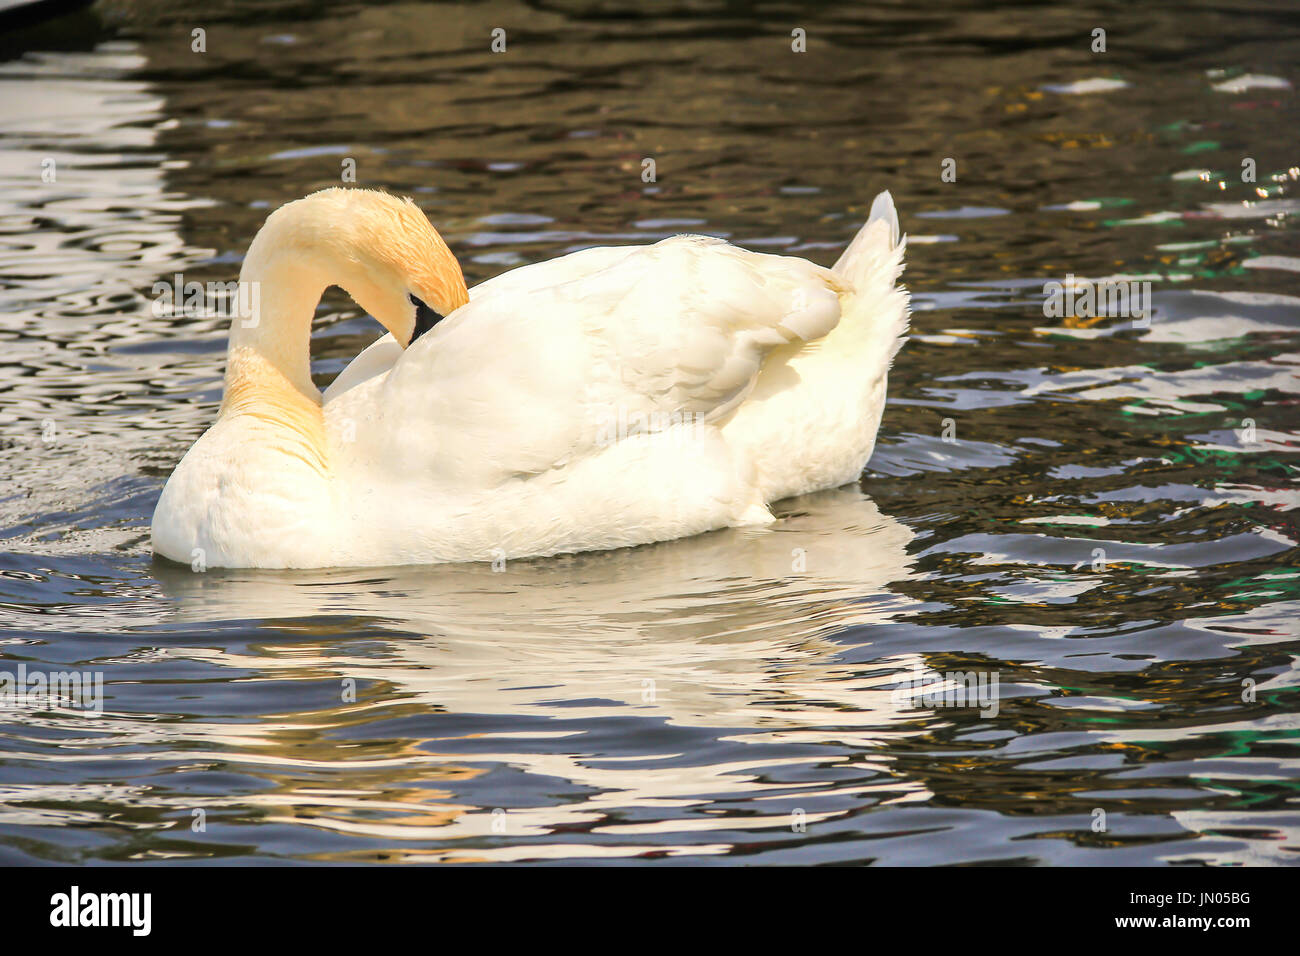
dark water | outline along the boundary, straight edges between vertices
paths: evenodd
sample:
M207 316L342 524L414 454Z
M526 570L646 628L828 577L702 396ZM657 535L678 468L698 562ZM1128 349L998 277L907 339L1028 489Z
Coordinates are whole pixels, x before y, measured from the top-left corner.
M419 5L114 3L0 42L0 670L102 672L103 713L14 705L0 712L0 862L627 860L763 863L1287 864L1300 860L1300 525L1299 18L1287 3L920 4L673 4L651 15L599 3ZM915 335L898 358L878 449L860 485L777 506L781 524L619 552L512 564L286 574L192 571L153 563L147 522L168 471L216 413L226 320L153 316L154 281L230 279L268 209L338 180L348 158L360 182L415 196L476 280L588 245L646 242L686 230L831 264L880 188L892 189L907 233ZM1126 317L1046 317L1043 284L1069 276L1151 281L1155 311L1145 329ZM320 382L328 381L379 329L339 294L324 302L313 345ZM997 678L996 709L899 696L913 677L957 672ZM792 29L807 30L807 53L791 52ZM506 29L506 53L489 51L494 27ZM1107 30L1107 52L1091 52L1093 29Z

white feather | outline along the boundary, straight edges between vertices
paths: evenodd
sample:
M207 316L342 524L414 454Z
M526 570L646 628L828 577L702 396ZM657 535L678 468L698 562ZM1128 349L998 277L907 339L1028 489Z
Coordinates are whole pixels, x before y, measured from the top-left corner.
M165 491L153 524L156 551L187 564L198 547L208 566L351 566L496 559L630 546L738 524L772 521L767 504L783 497L854 481L871 454L884 403L887 370L907 323L907 295L895 286L904 254L892 201L882 193L863 228L832 271L801 259L750 252L709 237L679 236L650 246L591 249L507 273L472 290L468 302L403 351L390 334L363 351L323 395L326 469L316 478L250 425L221 421L187 454Z

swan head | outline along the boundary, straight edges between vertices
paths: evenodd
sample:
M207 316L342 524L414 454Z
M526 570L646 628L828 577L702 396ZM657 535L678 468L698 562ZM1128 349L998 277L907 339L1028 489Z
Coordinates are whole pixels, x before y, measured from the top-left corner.
M444 317L468 302L468 294L459 263L425 215L412 201L369 189L332 187L284 205L271 214L249 253L249 259L272 259L284 256L315 274L314 285L338 285L392 334L395 340L405 349Z
M350 220L354 238L349 251L360 260L343 286L358 304L384 325L402 347L406 348L443 318L468 302L468 293L459 263L423 212L409 199L401 199L379 191L337 188L328 190L342 207L340 214Z

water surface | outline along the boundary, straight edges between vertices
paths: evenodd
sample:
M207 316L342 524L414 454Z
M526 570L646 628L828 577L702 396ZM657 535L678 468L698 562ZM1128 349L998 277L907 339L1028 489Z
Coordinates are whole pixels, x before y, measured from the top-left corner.
M1300 136L1296 135L1300 22L1285 4L916 5L683 3L644 13L585 3L430 5L167 4L115 2L0 43L0 671L94 670L106 681L102 715L25 707L0 710L0 862L228 862L649 861L723 863L1287 864L1299 852L1300 418ZM338 181L349 159L360 182L416 197L475 281L590 245L648 242L688 230L829 265L863 220L875 191L892 189L908 234L914 337L898 357L877 452L859 485L777 505L779 524L617 552L491 565L289 573L195 572L151 559L147 524L167 473L217 411L226 325L220 316L155 316L154 282L233 279L251 236L274 206ZM1070 275L1151 282L1152 318L1045 316L1043 285ZM325 384L380 330L337 291L323 302L312 343L318 382ZM996 708L918 703L899 689L954 672L998 676ZM506 52L490 52L492 29L506 30ZM807 53L791 52L793 29L806 30ZM1107 29L1107 52L1090 50L1096 27Z

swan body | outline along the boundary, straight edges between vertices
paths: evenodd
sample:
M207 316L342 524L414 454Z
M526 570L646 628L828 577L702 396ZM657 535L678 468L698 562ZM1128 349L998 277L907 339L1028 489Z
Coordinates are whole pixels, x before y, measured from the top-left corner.
M738 525L771 523L770 501L856 481L871 454L885 401L887 374L908 322L907 294L896 285L905 247L889 194L877 196L868 221L831 270L797 258L750 252L709 237L679 236L647 246L593 248L508 272L467 291L456 260L417 207L381 193L336 187L287 205L273 213L250 247L240 278L259 287L257 315L240 314L232 325L224 399L218 419L181 460L163 491L151 524L154 550L168 559L214 567L327 567L495 560L632 546ZM339 284L389 331L354 360L322 395L310 381L310 320L326 285Z

